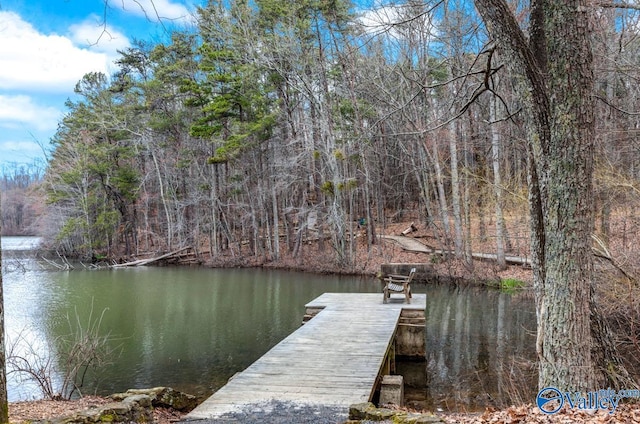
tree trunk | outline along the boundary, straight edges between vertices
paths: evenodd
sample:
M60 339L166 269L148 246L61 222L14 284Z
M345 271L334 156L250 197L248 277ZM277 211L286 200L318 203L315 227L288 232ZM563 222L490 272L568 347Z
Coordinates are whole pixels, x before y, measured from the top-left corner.
M503 190L501 177L500 160L500 135L497 126L497 98L489 99L490 105L490 120L492 124L490 127L490 132L492 153L493 182L495 199L496 235L496 246L497 264L501 270L506 269L505 250L505 223L503 211Z
M450 228L449 215L445 191L444 184L444 178L442 174L442 168L440 162L438 151L438 144L436 140L433 140L433 161L434 165L437 189L440 210L440 214L442 222L442 232L445 245L444 250L450 250Z
M524 78L520 90L526 103L530 137L529 177L531 220L531 233L538 325L539 388L552 386L562 390L589 391L608 386L620 388L621 379L613 379L607 367L616 366L615 376L625 376L624 368L616 361L615 348L595 304L593 265L590 236L593 229L593 161L595 132L593 83L594 79L589 27L591 7L585 0L545 0L532 2L530 41L526 38L505 0L476 0L476 4L493 38L506 48L511 64ZM545 60L553 54L554 61Z
M545 224L545 244L546 276L544 296L547 306L544 316L543 353L540 366L540 386L544 387L555 384L567 389L588 391L597 389L604 381L594 373L590 327L589 291L593 283L593 257L591 251L591 233L593 229L593 161L595 132L593 90L594 76L588 23L592 20L586 10L590 7L585 0L576 0L564 5L560 4L545 11L547 38L547 52L554 52L554 60L548 62L548 80L551 124L546 174L543 178L548 189L544 216Z
M166 221L167 233L166 246L167 250L171 250L173 245L173 224L167 203L163 181L158 161L154 152L151 149L151 153L154 164L154 166L158 180L159 193L162 203L165 214Z
M273 227L273 250L272 255L274 260L280 260L280 244L279 240L280 236L279 227L280 227L279 222L278 207L276 189L276 185L274 181L271 189L272 199Z
M2 271L2 250L0 247L0 423L9 423L8 400L6 378L6 363L5 340L4 309ZM0 218L0 235L2 232L2 221Z
M465 233L463 241L464 251L464 263L468 271L472 272L474 268L472 235L471 212L471 182L469 176L470 172L469 155L465 153L464 158L463 187L464 193L464 217ZM467 138L465 136L463 148L465 152L471 151L467 142Z
M449 139L450 163L451 187L451 202L453 210L454 228L454 235L455 257L463 260L464 252L463 229L462 218L461 197L460 190L460 180L458 166L458 154L457 140L459 132L459 121L455 121L450 124Z

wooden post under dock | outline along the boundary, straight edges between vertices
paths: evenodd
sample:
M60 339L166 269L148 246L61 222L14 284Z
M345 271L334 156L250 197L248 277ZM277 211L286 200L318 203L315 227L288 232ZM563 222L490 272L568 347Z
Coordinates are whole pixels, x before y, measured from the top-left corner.
M394 367L393 361L395 354L424 355L424 313L426 302L426 294L414 294L411 304L405 304L401 298L392 298L388 304L383 304L383 293L326 293L306 305L306 323L283 340L246 369L232 378L229 382L187 415L185 419L214 419L230 413L252 410L271 401L285 402L303 406L323 406L344 408L346 413L351 404L371 401L383 375L392 372ZM409 331L405 342L398 341L399 332ZM406 342L414 345L407 347Z

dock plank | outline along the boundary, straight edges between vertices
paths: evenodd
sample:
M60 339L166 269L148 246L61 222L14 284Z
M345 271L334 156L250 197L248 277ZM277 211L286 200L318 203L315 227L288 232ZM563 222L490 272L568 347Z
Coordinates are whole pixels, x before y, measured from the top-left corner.
M211 419L275 400L303 405L317 405L347 407L351 404L370 400L372 395L389 346L393 339L402 309L425 309L426 296L415 294L411 305L393 300L387 304L382 304L382 294L362 293L325 293L305 306L322 310L317 315L283 340L242 372L233 377L229 382L187 415L186 419Z

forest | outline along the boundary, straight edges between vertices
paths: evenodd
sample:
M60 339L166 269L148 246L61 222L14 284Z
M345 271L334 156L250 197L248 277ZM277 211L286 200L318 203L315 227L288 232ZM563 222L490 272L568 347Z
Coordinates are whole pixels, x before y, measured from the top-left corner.
M29 165L21 164L13 164L0 170L0 183L2 235L20 236L38 234L38 219L43 213L42 207L44 203L43 195L38 189L42 181L43 169L37 162Z
M54 148L41 188L48 204L38 230L65 256L129 256L170 250L190 245L213 256L229 252L269 260L299 255L308 239L326 241L336 267L350 269L356 260L356 234L364 237L364 250L376 244L376 234L395 222L416 220L431 231L439 249L449 249L470 264L472 251L487 243L501 258L512 244L509 224L521 225L527 217L525 112L516 91L518 75L511 72L500 49L490 43L478 14L465 2L412 2L363 11L346 1L265 1L212 2L197 11L198 31L173 33L170 43L154 45L143 41L121 53L114 75L88 74L80 81L52 143ZM627 233L635 232L640 152L638 148L638 62L637 13L603 8L594 36L597 86L597 139L594 213L598 215L597 235L607 242L614 222L624 226ZM5 232L21 214L4 201Z

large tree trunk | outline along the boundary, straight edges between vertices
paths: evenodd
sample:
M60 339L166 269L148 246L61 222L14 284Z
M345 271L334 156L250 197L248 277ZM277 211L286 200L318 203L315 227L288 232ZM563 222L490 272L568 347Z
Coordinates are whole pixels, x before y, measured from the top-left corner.
M505 47L517 72L523 75L521 94L526 103L530 137L529 173L532 247L538 323L539 388L551 386L564 390L589 391L604 387L620 387L622 380L610 377L627 375L616 358L615 347L607 333L606 325L597 310L593 293L594 280L590 237L593 229L593 160L595 131L593 93L594 79L589 25L591 21L589 4L584 0L563 1L551 0L532 1L530 37L528 42L505 0L476 0L476 4L493 38ZM546 60L553 53L554 61ZM617 371L610 372L612 365Z
M544 211L546 277L544 295L547 306L542 319L544 323L543 346L540 368L540 386L544 387L555 384L567 389L582 390L596 390L604 381L593 372L594 366L591 350L592 342L590 328L589 292L593 282L593 257L591 251L591 233L593 229L593 163L595 131L593 93L594 74L589 29L589 6L585 0L576 0L545 9L545 27L547 35L547 52L554 52L554 60L547 63L551 126L546 174L544 179L547 189L546 207Z

